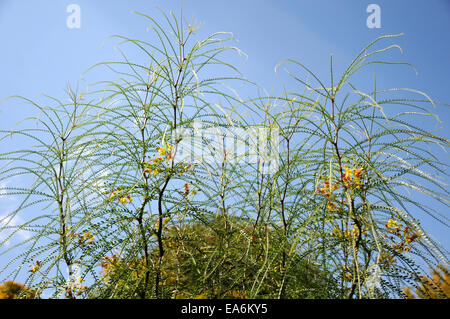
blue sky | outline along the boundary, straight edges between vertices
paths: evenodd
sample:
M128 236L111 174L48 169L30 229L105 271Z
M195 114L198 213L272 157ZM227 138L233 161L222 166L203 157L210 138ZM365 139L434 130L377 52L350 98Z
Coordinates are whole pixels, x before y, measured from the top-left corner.
M287 57L303 62L320 77L328 79L330 53L339 72L350 62L359 49L380 35L404 33L404 36L395 40L403 49L403 54L394 50L391 58L409 62L417 68L418 76L413 70L403 66L396 67L395 72L378 72L378 80L385 88L396 87L408 87L426 92L435 100L450 103L450 83L449 79L450 63L450 0L413 1L409 0L383 1L343 0L288 1L266 0L183 0L185 18L202 24L199 34L208 34L218 31L228 31L233 33L237 40L237 46L248 55L248 60L237 56L234 62L248 79L255 80L269 91L280 92L282 80L287 76L273 73L275 65ZM131 11L139 11L159 17L158 7L166 12L172 10L179 14L180 0L151 1L59 0L0 0L0 100L12 95L19 94L34 100L42 99L42 93L62 98L67 83L75 84L79 80L81 87L92 78L81 79L81 74L90 66L98 62L118 58L112 41L102 43L109 35L116 34L146 39L152 36L146 30L149 23ZM27 107L17 102L9 102L8 107L0 103L0 129L9 128L26 114ZM369 29L366 25L367 16L366 7L372 3L378 4L381 9L381 29ZM66 26L67 6L73 3L81 7L81 29L70 29ZM448 248L448 230L425 219L424 224ZM444 137L450 138L450 109L446 106L439 106L436 112L446 127L441 133Z

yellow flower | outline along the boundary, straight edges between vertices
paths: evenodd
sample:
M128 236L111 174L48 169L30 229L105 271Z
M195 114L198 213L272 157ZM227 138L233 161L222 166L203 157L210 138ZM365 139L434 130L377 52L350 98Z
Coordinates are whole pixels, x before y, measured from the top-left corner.
M418 233L414 233L414 234L410 236L408 235L405 236L405 242L408 244L414 241L419 238L420 238L420 234Z
M119 202L124 204L131 203L132 201L131 195L130 194L126 194L126 195L120 198L119 197Z
M333 202L329 201L327 205L327 208L331 211L335 211L336 209L336 204Z
M39 260L37 260L35 265L33 265L29 271L30 272L35 273L39 269L41 265Z
M144 172L150 174L154 171L153 170L152 163L148 161L145 161L144 164L145 165Z
M396 226L397 222L396 220L389 219L388 223L386 225L387 228L392 228Z
M335 226L330 234L332 237L340 237L340 229L336 227Z
M165 148L161 147L158 147L157 150L159 155L162 156L166 155L166 151Z
M116 190L112 192L108 199L111 200L116 196L117 196L118 192L118 190Z
M166 223L167 224L170 219L171 218L164 218L162 221L163 227ZM158 219L155 224L154 227L156 230L159 228L159 219Z

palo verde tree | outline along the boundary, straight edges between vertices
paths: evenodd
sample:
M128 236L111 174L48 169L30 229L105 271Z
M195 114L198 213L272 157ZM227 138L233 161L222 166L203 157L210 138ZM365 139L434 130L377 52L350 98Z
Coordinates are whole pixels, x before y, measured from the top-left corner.
M115 35L120 60L98 63L91 68L108 70L110 78L92 84L84 91L68 89L69 103L52 98L42 104L20 97L37 111L12 129L2 129L0 141L9 147L0 153L0 196L18 196L21 200L17 208L1 217L0 222L0 256L13 256L0 271L6 281L26 275L25 286L40 294L45 291L54 297L87 298L375 298L404 297L403 287L420 282L424 267L447 263L447 253L420 225L420 213L426 213L445 225L448 218L414 197L415 191L448 207L449 199L446 185L439 176L446 176L446 166L434 152L435 146L447 149L450 141L417 125L417 120L435 119L429 108L437 104L428 95L412 89L379 89L374 77L372 92L365 92L352 81L356 75L376 64L407 64L377 59L399 46L376 47L395 36L380 37L363 49L339 77L335 76L331 59L329 84L320 79L300 62L288 59L280 64L293 66L316 83L311 83L292 71L288 72L303 90L262 96L260 87L245 78L230 61L230 54L242 53L232 43L232 34L220 32L198 39L196 27L171 14L161 14L162 22L153 17L139 13L150 26L152 40L141 40ZM257 96L241 97L237 88L244 86L259 90ZM27 238L11 246L6 243L20 232L28 232ZM15 139L28 144L22 149L8 145Z

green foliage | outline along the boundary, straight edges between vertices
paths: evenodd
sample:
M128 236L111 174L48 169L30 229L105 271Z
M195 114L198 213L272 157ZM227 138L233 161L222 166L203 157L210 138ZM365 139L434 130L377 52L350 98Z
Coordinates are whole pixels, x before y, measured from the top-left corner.
M168 227L165 237L165 254L161 269L162 275L161 279L162 297L169 298L244 298L251 296L262 298L277 298L282 279L286 281L286 296L290 298L307 298L316 297L331 298L337 296L337 286L331 275L321 271L317 266L303 259L301 255L293 256L290 267L286 268L286 273L282 273L278 261L281 256L280 246L283 239L283 233L272 229L256 233L250 222L235 218L226 221L220 217L204 224L199 222ZM105 285L99 290L97 298L138 298L136 288L142 285L142 276L145 272L145 262L142 258L123 261L117 255L105 258L103 268ZM157 264L157 250L152 252L153 259L152 265Z
M217 33L196 41L196 28L171 14L163 16L164 25L143 13L157 42L149 42L115 35L123 60L96 64L93 68L110 69L113 79L92 84L86 92L68 89L69 104L52 98L44 106L25 98L39 112L11 130L1 130L0 142L6 144L10 138L27 139L32 143L23 148L0 153L0 183L20 179L20 184L1 188L0 196L17 196L22 200L15 210L0 218L0 239L0 257L15 255L0 272L8 280L27 273L26 285L40 292L51 292L53 297L120 298L372 298L403 297L402 287L418 281L423 267L446 263L447 252L426 233L419 221L420 213L427 213L445 226L448 218L414 197L417 192L446 207L449 203L448 189L440 177L446 175L446 165L436 156L435 147L447 149L449 141L417 125L418 121L436 118L427 108L435 103L426 94L410 89L376 89L366 94L350 82L355 75L374 64L405 64L377 59L398 46L376 47L394 36L380 37L362 50L335 83L332 62L329 87L301 63L290 59L284 61L317 83L309 83L299 75L288 72L304 89L275 96L261 96L244 99L237 94L237 87L246 86L258 89L229 62L230 54L242 52L230 44L233 39L229 33ZM195 163L176 161L178 148L184 137L183 130L193 129L196 121L202 121L205 129L266 129L271 137L279 131L279 159L277 163L263 156L256 161L228 162L224 142L212 152L223 155L211 163L196 156ZM25 231L31 235L12 247L6 244L13 236ZM269 175L263 171L269 164L279 164ZM212 146L206 136L196 146Z

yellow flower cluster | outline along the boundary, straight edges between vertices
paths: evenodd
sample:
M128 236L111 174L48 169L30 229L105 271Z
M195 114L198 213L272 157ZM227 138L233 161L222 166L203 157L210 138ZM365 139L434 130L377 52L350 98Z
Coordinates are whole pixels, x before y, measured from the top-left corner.
M130 203L132 202L132 198L130 194L123 194L123 191L122 193L121 188L120 188L113 191L112 192L108 199L110 201L115 199L116 198L118 199L119 203L126 204Z
M155 176L163 172L167 167L169 162L173 159L174 155L174 149L173 145L167 144L167 148L161 147L156 148L158 155L153 160L144 162L144 173ZM190 164L186 165L182 163L178 163L176 167L179 175L182 176L184 175L186 171L190 170L192 166Z
M164 156L166 155L166 151L165 148L161 147L158 147L157 149L158 153L160 156Z
M158 153L158 156L156 157L151 161L145 161L144 164L144 172L147 174L153 174L153 176L160 174L163 170L162 164L164 161L169 162L173 157L173 146L169 144L167 144L167 149L163 147L157 147L156 149Z
M345 174L343 172L341 181L333 182L334 178L330 176L323 180L323 186L319 185L316 189L318 193L324 196L327 200L327 209L332 212L337 212L341 211L340 205L345 205L348 199L341 200L337 200L337 196L344 194L334 191L337 191L343 183L344 190L353 189L361 189L363 185L363 168L351 168L347 165L345 165Z
M88 287L86 286L78 286L76 287L68 288L67 286L65 289L65 293L67 298L72 298L75 291L76 296L81 296L83 292L87 290Z
M30 267L32 268L28 271L34 273L38 271L40 268L41 264L39 260L37 260L35 264Z
M185 197L189 197L189 194L192 194L193 197L197 192L196 188L195 190L194 188L191 192L190 185L186 183L185 185L184 183L184 195Z
M80 286L82 287L78 287L76 291L76 295L79 296L85 291L86 291L88 287L86 286Z
M169 241L168 244L168 246L172 248L177 246L177 243L173 241Z
M335 203L331 201L330 200L327 204L327 209L331 211L336 211L337 209L337 207Z
M159 162L163 161L161 157L158 157L154 159L153 162L149 162L149 161L144 162L145 165L144 172L148 174L153 174L154 177L162 172L162 170L159 166Z
M361 189L361 188L363 184L363 168L351 168L347 165L344 166L346 172L342 174L342 180L346 188L352 188Z
M322 194L328 198L330 198L332 194L332 192L338 189L340 189L339 188L338 184L335 184L331 183L331 186L329 180L324 180L323 183L324 186L322 187L318 186L317 189L318 192Z
M83 292L85 292L86 291L88 287L83 285L82 284L84 280L82 277L78 277L75 283L73 283L71 288L66 288L66 294L72 295L75 291L76 296L81 296Z
M186 171L190 170L192 166L189 164L190 165L185 165L181 163L179 164L180 170L178 174L181 176L183 176Z
M110 271L114 269L114 267L118 265L119 261L119 256L116 254L111 255L113 256L106 256L102 257L103 261L99 265L103 268L102 272L106 275L110 273Z
M130 194L126 194L125 196L119 198L119 202L124 204L131 203L132 201L132 199Z
M167 224L168 223L170 219L168 218L164 218L162 221L163 226ZM154 226L155 230L158 230L159 228L159 220L158 218ZM164 228L167 230L167 227Z
M334 201L336 199L336 195L332 193L340 188L339 187L338 184L331 183L331 185L329 180L324 180L323 183L323 187L317 186L317 191L322 195L328 199L327 205L327 209L333 212L338 210L338 207Z
M411 247L407 245L415 241L420 238L420 233L412 231L409 226L404 226L400 224L397 220L389 219L388 223L385 226L391 234L397 235L395 236L401 240L397 243L392 244L392 248L394 248L396 252L401 253L410 251ZM390 239L394 242L394 238L391 235Z
M401 228L397 227L396 226L396 225L398 221L391 219L389 219L388 223L384 226L387 226L385 227L389 229L396 228L399 230ZM391 231L392 233L392 230Z
M78 243L83 246L86 244L91 245L95 244L95 240L94 242L95 237L89 230L87 233L81 234L77 234L75 233L70 236L73 238L78 238Z
M360 233L360 232L358 227L354 224L351 230L345 230L345 231L336 227L335 226L330 234L332 238L333 237L341 239L349 239L353 237L351 236L358 237ZM363 229L362 232L362 234L367 235L367 233L365 229Z
M111 200L113 199L118 195L119 191L120 190L116 190L112 191L112 192L108 199Z

